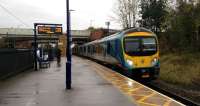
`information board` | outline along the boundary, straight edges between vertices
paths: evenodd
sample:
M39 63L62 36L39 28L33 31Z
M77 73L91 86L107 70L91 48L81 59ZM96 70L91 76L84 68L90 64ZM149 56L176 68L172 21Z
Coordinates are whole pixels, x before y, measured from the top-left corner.
M58 26L60 27L54 26L38 26L38 34L62 34L62 27Z

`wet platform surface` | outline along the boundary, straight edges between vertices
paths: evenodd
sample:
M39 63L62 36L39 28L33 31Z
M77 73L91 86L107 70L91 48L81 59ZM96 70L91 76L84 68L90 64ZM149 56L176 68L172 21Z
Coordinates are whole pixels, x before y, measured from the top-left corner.
M142 106L181 106L184 105L172 99L153 90L138 83L133 80L123 76L120 74L115 72L110 69L89 60L77 57L73 57L72 80L72 90L65 90L65 60L62 61L61 67L57 67L56 62L51 63L51 69L44 69L37 71L28 71L11 78L0 82L0 106L137 106L135 105Z
M0 106L133 106L137 105L129 96L125 95L109 81L102 76L100 72L99 67L97 64L88 60L79 58L77 57L73 57L73 68L72 75L73 73L72 80L72 90L65 90L65 61L63 60L61 67L57 67L57 65L55 62L51 63L51 69L44 69L37 71L28 71L23 73L16 76L0 82Z
M113 84L112 85L119 89L123 94L128 96L129 98L130 99L139 106L184 106L184 104L180 103L177 101L173 100L173 99L166 96L160 93L145 86L137 82L122 75L113 71L112 70L101 65L95 63L91 63L91 65L95 68L97 73L109 82Z

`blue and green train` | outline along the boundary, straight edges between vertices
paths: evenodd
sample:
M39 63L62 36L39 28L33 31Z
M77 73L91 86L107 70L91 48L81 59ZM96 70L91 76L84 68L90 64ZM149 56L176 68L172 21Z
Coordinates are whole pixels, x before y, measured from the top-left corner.
M142 78L148 78L155 79L158 77L160 69L159 56L159 51L158 40L156 34L151 31L144 28L131 28L109 36L104 38L87 43L83 45L78 46L73 49L73 52L79 55L91 58L102 62L123 68L123 70L131 76L134 76Z

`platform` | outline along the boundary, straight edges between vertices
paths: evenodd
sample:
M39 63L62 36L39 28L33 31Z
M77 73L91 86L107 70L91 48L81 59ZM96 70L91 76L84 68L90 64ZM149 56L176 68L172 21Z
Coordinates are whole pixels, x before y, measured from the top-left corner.
M84 59L77 57L73 57L72 78L72 90L65 90L65 61L63 58L61 67L57 67L57 65L55 62L51 63L51 68L47 69L43 69L38 71L28 71L6 80L0 82L0 106L137 106L135 105L144 106L179 106L184 105L168 97L163 95L140 84L113 71L107 68L89 60Z

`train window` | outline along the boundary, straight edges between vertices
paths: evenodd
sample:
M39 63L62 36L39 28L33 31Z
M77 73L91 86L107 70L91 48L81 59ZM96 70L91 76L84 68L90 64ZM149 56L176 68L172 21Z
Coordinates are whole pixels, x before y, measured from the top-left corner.
M102 51L104 56L108 55L107 54L107 42L103 42L102 45L102 47L103 51Z
M91 54L95 53L93 51L93 45L91 45Z
M101 43L100 46L101 53L104 57L105 53L105 50L104 43Z
M156 49L156 42L155 38L143 38L142 41L142 46L143 44L142 49L145 51L155 51Z
M87 48L87 52L89 55L90 51L90 46L88 46Z
M129 53L130 52L138 52L140 49L140 43L139 38L126 38L125 41L125 52Z
M115 56L115 51L115 47L114 49L115 45L115 41L110 41L110 49L110 54L111 56ZM111 52L112 51L114 51L114 52Z
M107 45L107 53L110 54L111 46L110 42L108 42Z
M93 46L91 44L90 48L91 50L91 56L93 53Z
M95 48L97 54L98 52L98 46L96 44Z
M93 48L93 53L96 53L96 49L94 45Z
M157 51L156 41L155 37L127 37L124 39L124 43L125 53L126 53L130 55L142 56L146 56L155 54Z
M87 46L87 52L90 53L90 46Z

